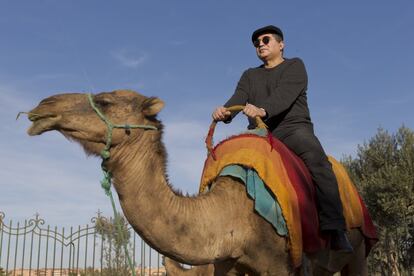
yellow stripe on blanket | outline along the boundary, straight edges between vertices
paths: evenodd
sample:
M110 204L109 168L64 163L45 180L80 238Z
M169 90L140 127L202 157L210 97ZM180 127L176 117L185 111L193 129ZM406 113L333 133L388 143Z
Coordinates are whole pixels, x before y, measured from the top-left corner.
M333 170L337 179L340 196L342 202L343 208L343 212L348 230L352 228L361 227L363 226L363 214L359 197L358 193L343 165L333 158L333 157L329 156L327 157L332 165Z

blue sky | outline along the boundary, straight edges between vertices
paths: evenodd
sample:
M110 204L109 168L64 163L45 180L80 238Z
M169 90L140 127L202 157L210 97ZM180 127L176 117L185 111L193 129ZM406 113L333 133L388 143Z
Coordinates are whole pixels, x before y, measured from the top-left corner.
M99 209L110 216L110 204L100 187L100 159L87 158L78 145L68 142L58 133L50 133L37 137L30 137L25 133L30 123L25 118L15 121L18 111L28 111L49 95L64 92L97 92L128 88L149 96L158 96L167 103L160 116L166 128L164 140L169 154L168 170L172 184L185 192L194 193L197 189L205 154L203 142L211 119L211 111L230 97L241 74L245 69L260 65L250 41L251 32L264 25L275 24L285 31L286 57L301 57L305 62L309 77L308 98L316 132L327 152L338 158L355 153L358 145L372 137L380 126L393 132L403 124L410 128L414 128L413 55L414 2L410 1L240 1L232 0L210 1L76 1L12 1L0 0L0 179L0 211L6 212L6 219L21 220L31 217L37 212L50 224L61 226L87 224ZM219 125L216 141L245 129L245 118L239 118L229 126Z

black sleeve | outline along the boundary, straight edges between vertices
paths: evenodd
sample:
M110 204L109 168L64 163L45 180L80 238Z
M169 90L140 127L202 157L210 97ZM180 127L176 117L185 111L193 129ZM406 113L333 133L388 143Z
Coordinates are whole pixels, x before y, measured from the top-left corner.
M281 76L278 86L273 88L270 94L266 100L264 106L262 106L266 111L268 115L268 119L283 112L289 108L295 101L302 92L306 91L308 82L306 70L302 60L296 58L284 71Z
M238 83L235 91L231 98L223 105L226 107L228 107L236 105L246 105L247 101L248 101L248 97L250 86L248 74L248 70L246 70L242 75ZM238 113L239 112L233 112L231 116L232 117L225 121L225 123L229 123Z
M248 99L249 84L248 71L247 69L242 75L238 83L235 91L231 98L224 104L225 107L229 107L235 105L245 105Z

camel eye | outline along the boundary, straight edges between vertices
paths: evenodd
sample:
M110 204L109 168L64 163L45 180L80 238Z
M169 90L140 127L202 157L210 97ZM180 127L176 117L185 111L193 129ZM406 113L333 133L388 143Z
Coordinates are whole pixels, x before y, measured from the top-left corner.
M95 103L100 106L102 107L106 107L112 104L112 101L110 99L106 98L95 98Z

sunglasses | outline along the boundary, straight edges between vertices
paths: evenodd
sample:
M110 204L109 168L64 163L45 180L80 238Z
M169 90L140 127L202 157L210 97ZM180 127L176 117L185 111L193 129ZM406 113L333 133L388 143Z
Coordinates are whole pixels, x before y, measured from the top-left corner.
M260 42L263 42L264 45L270 44L269 43L271 39L271 37L269 36L265 36L260 40L261 39L256 39L253 43L254 47L258 48L260 46Z

